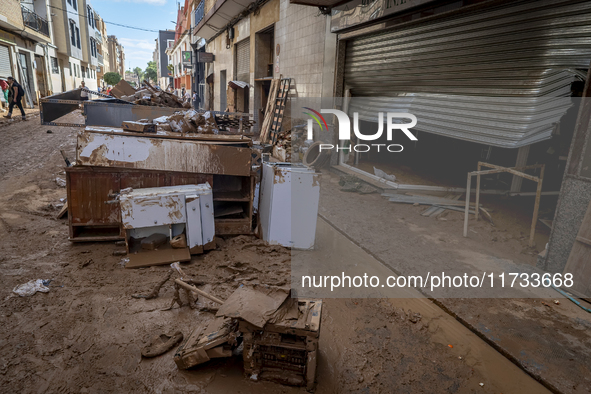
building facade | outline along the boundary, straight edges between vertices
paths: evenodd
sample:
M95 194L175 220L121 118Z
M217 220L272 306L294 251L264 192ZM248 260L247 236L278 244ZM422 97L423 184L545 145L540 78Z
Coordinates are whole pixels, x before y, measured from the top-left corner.
M173 82L172 73L168 68L169 62L169 56L166 51L169 48L174 47L175 31L171 30L159 30L158 37L156 40L155 60L157 65L157 83L161 89L165 89Z
M292 85L298 93L298 97L329 97L333 94L336 45L336 36L330 33L330 17L319 13L317 8L293 4L288 0L271 0L261 3L255 13L248 11L249 1L239 1L240 7L232 7L229 2L202 1L197 7L193 15L195 25L193 35L206 40L205 51L214 55L214 62L204 64L206 85L203 101L204 108L222 111L229 109L239 110L250 113L255 120L257 130L264 117L264 111L272 78L290 77ZM233 103L228 103L228 84L232 81L239 81L248 84L248 102L237 109ZM233 20L229 22L220 16L232 11Z
M101 17L96 13L97 32L96 30L97 50L97 86L103 87L104 84L103 77L105 73L110 71L109 64L109 56L107 32L106 25Z
M174 43L172 47L167 48L166 52L169 58L169 64L173 64L173 89L177 92L187 91L191 94L193 82L193 77L192 72L193 68L192 59L192 51L191 16L193 14L195 3L188 0L185 0L184 6L179 6L177 12L177 20Z
M123 79L125 75L125 59L124 48L118 41L117 37L113 35L109 35L108 38L109 65L109 71L119 73Z
M26 95L24 104L31 106L38 103L38 97L43 97L55 91L54 82L59 81L59 71L52 67L52 58L56 57L55 47L52 43L53 32L48 18L50 14L48 0L29 1L23 2L12 0L0 0L0 78L12 76L20 82L25 89Z

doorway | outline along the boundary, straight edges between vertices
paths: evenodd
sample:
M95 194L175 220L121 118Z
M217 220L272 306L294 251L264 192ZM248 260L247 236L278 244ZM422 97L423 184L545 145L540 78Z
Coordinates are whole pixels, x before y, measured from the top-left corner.
M226 70L221 70L220 73L220 111L225 111L227 107L227 91L226 93L227 85L226 74Z
M39 55L35 55L35 61L36 69L35 67L36 75L36 80L40 98L47 96L47 87L46 78L45 65L44 58Z
M64 92L66 92L66 84L65 75L65 71L62 59L59 59L59 63L61 72L61 83L62 87L61 91ZM70 71L71 73L71 70Z
M274 76L274 71L273 62L275 50L274 33L274 25L270 25L255 34L255 68L254 72L255 76L254 95L254 108L255 120L257 116L260 122L255 123L255 133L259 130L260 126L265 115L264 112L268 98L271 82Z
M19 61L22 72L22 78L21 85L25 91L25 96L28 96L28 102L32 104L34 95L32 94L35 90L33 84L33 80L32 75L29 58L26 53L19 52Z

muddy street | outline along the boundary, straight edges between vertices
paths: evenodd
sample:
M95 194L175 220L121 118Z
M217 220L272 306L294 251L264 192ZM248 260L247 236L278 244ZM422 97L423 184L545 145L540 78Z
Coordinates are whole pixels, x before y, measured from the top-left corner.
M112 251L122 248L111 242L69 243L66 220L55 219L66 190L56 180L65 177L60 149L73 159L76 128L40 126L35 120L2 126L0 151L2 176L0 183L1 254L0 273L4 285L1 291L1 387L11 392L145 392L149 393L200 392L216 393L301 392L306 390L243 377L240 355L212 361L202 366L184 371L176 368L171 351L153 359L142 358L141 349L156 333L178 331L188 335L195 325L213 319L216 306L202 297L193 308L186 304L169 308L175 292L171 283L165 284L155 300L136 299L133 295L149 293L170 270L168 266L126 270ZM428 299L325 299L320 340L316 393L355 392L487 392L543 393L546 389ZM282 247L270 246L251 236L220 238L216 249L192 258L190 263L182 264L183 270L201 283L201 289L222 298L228 297L239 284L285 285L290 279L290 251ZM372 258L326 222L320 222L318 234L320 245L337 243L342 252ZM49 292L20 298L11 291L17 285L38 278L48 280ZM77 113L70 115L78 121L82 116Z

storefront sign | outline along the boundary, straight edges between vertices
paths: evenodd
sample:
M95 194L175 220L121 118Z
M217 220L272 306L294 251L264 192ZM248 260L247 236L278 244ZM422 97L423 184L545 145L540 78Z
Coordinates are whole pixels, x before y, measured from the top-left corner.
M182 51L182 64L185 66L191 66L192 64L192 51Z
M331 27L331 32L336 32L340 30L358 25L387 16L395 14L419 6L436 1L434 0L354 0L340 6L333 8L332 12Z
M215 57L212 53L202 52L197 52L197 62L200 63L210 63L214 62Z

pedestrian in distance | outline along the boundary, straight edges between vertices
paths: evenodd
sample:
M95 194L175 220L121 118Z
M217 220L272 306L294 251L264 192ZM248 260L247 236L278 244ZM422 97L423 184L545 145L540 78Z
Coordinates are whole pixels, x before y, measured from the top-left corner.
M0 85L4 98L4 102L5 100L7 107L9 104L9 86L6 80L4 79L0 79Z
M89 93L85 90L85 83L86 82L82 81L80 87L82 89L80 95L80 97L81 101L85 101L89 100Z
M12 118L12 112L15 105L21 110L22 120L26 120L26 116L21 102L24 95L24 90L20 84L12 77L8 77L7 80L8 81L10 94L9 99L9 111L7 115L4 115L4 117L9 119Z

